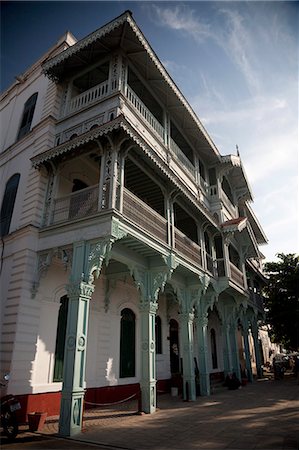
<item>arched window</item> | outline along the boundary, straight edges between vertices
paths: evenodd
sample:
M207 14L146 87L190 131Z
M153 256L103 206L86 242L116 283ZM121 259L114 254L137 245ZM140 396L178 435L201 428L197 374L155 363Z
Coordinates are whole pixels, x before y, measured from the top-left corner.
M126 308L121 311L120 338L120 378L131 377L135 377L135 315L131 309Z
M9 233L9 230L12 216L18 187L20 176L20 174L15 174L7 181L4 196L2 201L1 212L1 237L3 237Z
M38 93L34 93L26 102L24 106L23 114L19 131L18 135L18 139L20 139L24 136L29 133L33 117L37 99L38 95Z
M162 331L161 320L160 316L156 316L155 321L155 338L156 350L156 354L162 354Z
M211 348L212 364L212 368L215 369L218 367L217 354L216 337L215 329L212 328L210 333L211 335Z
M66 295L60 298L60 306L58 318L56 340L55 355L54 372L53 377L53 381L56 382L62 381L63 377L63 369L64 357L65 343L67 320L69 299Z

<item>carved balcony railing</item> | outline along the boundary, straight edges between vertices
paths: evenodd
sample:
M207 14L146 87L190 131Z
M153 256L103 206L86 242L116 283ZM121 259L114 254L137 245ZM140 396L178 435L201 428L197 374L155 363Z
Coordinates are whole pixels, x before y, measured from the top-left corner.
M230 272L230 276L233 281L240 286L244 288L245 288L244 279L243 273L231 262L229 262Z
M97 213L98 209L98 184L81 190L57 199L54 202L54 207L53 211L51 224L77 219Z
M245 289L244 277L242 272L231 262L229 262L229 269L230 273L229 278L233 281L238 285ZM217 276L220 277L227 277L225 266L225 261L223 258L219 258L216 260L217 272Z
M195 168L194 166L179 147L174 141L171 137L169 140L169 148L170 150L175 156L191 174L195 179Z
M175 228L175 248L177 252L186 257L198 265L202 267L202 263L201 250L200 246L198 245L190 239L179 230Z
M263 297L261 294L254 292L253 291L249 289L250 295L249 299L249 303L253 305L255 307L260 311L263 312L264 310L264 304Z
M74 113L80 110L85 107L97 102L109 94L109 84L108 79L100 84L95 86L72 98L68 104L66 114Z
M160 137L164 142L164 129L162 125L160 123L149 110L142 101L136 94L129 86L127 86L125 92L128 100L145 120L147 123Z
M161 241L167 244L167 220L160 215L128 190L124 188L123 191L123 215L129 219L133 222L140 228L149 233Z

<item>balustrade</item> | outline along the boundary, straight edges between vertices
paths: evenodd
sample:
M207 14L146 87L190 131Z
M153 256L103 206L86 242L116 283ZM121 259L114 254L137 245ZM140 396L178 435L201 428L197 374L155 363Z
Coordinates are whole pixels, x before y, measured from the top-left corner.
M250 301L252 304L254 306L261 311L265 310L264 309L263 302L263 297L262 295L255 292L252 292L252 290L250 290Z
M83 108L98 101L108 95L109 91L109 84L107 79L106 81L87 90L71 99L67 107L67 114L72 113L78 111Z
M160 215L137 197L128 190L124 188L123 193L123 215L135 223L139 227L148 232L153 236L165 243L167 243L167 220Z
M244 279L243 274L233 263L229 262L231 277L231 279L239 285L243 287L244 287Z
M98 184L81 190L55 200L52 221L53 224L60 222L76 219L91 215L96 213L98 209Z
M128 86L126 88L126 96L129 101L140 114L146 121L155 132L164 140L164 129L162 125L160 123L149 110L141 100L132 89Z
M170 152L174 154L177 159L182 163L184 167L188 169L188 170L192 175L195 179L195 167L182 151L172 138L170 138L169 141L169 146Z
M199 245L198 245L177 229L175 227L175 246L176 250L184 256L201 266L202 266L201 249Z

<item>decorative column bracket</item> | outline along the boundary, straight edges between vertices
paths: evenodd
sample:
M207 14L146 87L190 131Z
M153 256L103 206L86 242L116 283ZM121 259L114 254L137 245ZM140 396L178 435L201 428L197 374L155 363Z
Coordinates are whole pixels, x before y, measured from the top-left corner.
M45 277L54 257L55 257L61 261L66 272L71 266L72 262L72 248L54 248L46 252L40 253L37 258L37 262L35 272L34 281L32 282L31 295L34 299L37 293L40 283L40 279Z

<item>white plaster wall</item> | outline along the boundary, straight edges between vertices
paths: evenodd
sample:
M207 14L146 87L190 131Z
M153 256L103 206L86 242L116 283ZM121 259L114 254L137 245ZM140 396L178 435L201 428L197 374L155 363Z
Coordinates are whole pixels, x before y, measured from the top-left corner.
M40 309L39 328L36 345L36 355L33 363L32 376L32 389L33 393L42 392L56 391L61 389L62 383L53 382L54 360L56 341L57 324L60 304L60 298L67 293L65 287L68 282L69 273L62 268L62 264L54 260L48 270L45 277L41 279L39 289L36 298L40 305Z
M105 310L105 289L106 281L104 275L95 281L95 290L90 303L86 372L86 387L101 387L136 383L140 381L141 369L141 350L140 346L141 338L139 306L139 295L134 285L126 280L118 280L110 295L110 299L107 312ZM68 279L68 273L63 271L59 263L54 262L49 269L46 276L41 282L37 298L41 305L39 326L39 330L36 345L36 354L32 368L32 389L33 393L57 391L61 389L61 383L53 383L54 360L58 314L60 297L66 293L65 289ZM132 309L136 317L136 376L128 378L119 378L120 322L121 311L124 307ZM166 315L166 303L162 297L158 311L162 322L162 355L157 355L156 361L157 379L166 379L170 377L169 343L167 338L169 333L169 327Z
M1 141L1 152L16 142L22 118L25 103L36 91L38 94L36 105L31 125L31 129L40 122L44 105L44 100L49 81L45 76L41 74L41 69L38 69L23 83L18 84L3 101L0 113L0 120L2 124Z

